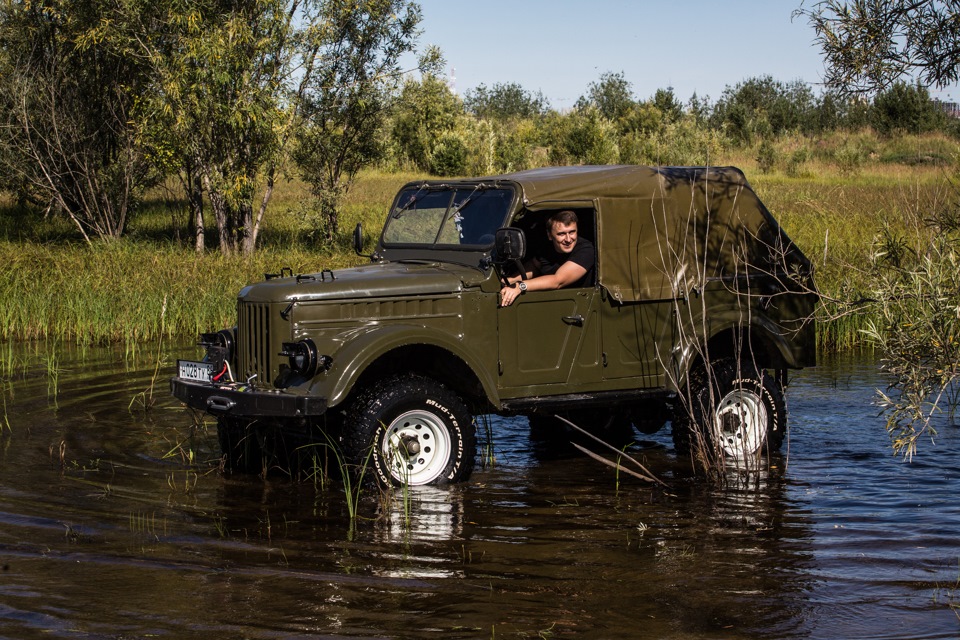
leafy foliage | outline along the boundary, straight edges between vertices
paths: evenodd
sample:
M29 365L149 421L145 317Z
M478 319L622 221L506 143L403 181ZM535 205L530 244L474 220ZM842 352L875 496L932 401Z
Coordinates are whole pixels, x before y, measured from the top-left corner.
M918 74L922 85L943 87L960 79L960 22L957 18L957 3L951 0L893 0L882 2L874 0L823 0L806 9L801 7L796 13L807 18L814 29L825 60L827 85L847 92L873 93L885 89L904 76Z
M221 251L252 253L264 210L254 219L254 198L263 171L269 172L284 142L285 86L291 79L296 58L293 46L295 5L281 0L248 0L227 5L212 0L191 3L186 9L173 1L160 4L165 12L162 29L149 32L142 45L148 49L153 67L153 89L144 98L139 121L143 137L152 144L159 160L170 162L174 169L193 172L207 193L217 224Z
M532 93L516 83L495 83L492 87L488 88L483 84L466 92L464 96L464 105L467 111L480 118L503 120L514 118L532 118L543 115L548 110L548 102L541 92Z
M592 106L606 119L615 122L626 115L634 103L631 83L626 80L624 73L605 72L600 76L599 80L590 84L586 95L581 97L576 104L576 109L584 110Z
M318 52L319 58L305 58L310 71L300 84L300 115L303 120L294 157L301 175L309 184L318 203L327 239L332 240L339 232L340 202L358 169L382 159L386 149L384 129L392 104L392 95L399 83L401 74L400 61L403 56L413 51L421 15L417 6L405 0L329 0L324 7L324 30L307 32L308 50ZM430 49L419 61L419 69L432 69L439 61L439 52Z
M712 123L718 127L724 127L728 135L741 142L751 144L753 139L779 135L792 130L811 130L816 103L810 87L803 82L783 83L767 76L747 80L725 90L712 113Z
M882 368L893 379L887 392L879 392L880 403L887 415L887 428L895 452L910 458L916 453L918 441L924 436L935 437L935 417L945 411L952 415L957 405L960 379L960 237L956 228L950 228L945 217L929 221L919 239L923 246L910 246L905 239L886 233L878 241L874 267L877 320L870 322L866 332L883 353Z
M932 131L943 126L947 116L932 103L926 89L918 85L911 85L898 81L875 97L871 114L871 122L874 128L883 135L890 135L900 132L916 134Z
M408 79L403 85L394 115L392 130L392 138L398 158L411 164L421 170L428 171L435 144L444 134L452 132L456 126L458 118L463 112L463 105L440 77L427 73L420 80Z
M129 215L136 210L143 191L154 177L130 122L139 96L150 80L142 56L135 55L136 43L124 35L133 23L148 23L155 19L152 7L144 5L119 6L94 0L53 0L34 3L5 2L0 7L0 175L7 188L17 191L21 198L67 215L87 242L93 237L114 238L123 234Z

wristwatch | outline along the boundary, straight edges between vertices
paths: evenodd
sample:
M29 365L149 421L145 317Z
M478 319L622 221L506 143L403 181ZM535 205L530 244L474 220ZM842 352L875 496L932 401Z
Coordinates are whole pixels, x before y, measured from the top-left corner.
M522 294L526 293L527 289L527 284L523 281L518 281L517 284L521 294Z

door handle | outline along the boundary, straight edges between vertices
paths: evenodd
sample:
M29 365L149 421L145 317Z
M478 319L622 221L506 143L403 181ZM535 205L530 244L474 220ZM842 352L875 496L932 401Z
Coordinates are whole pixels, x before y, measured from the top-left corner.
M579 315L572 316L566 316L562 317L562 321L566 324L576 326L583 326L584 322L583 316Z

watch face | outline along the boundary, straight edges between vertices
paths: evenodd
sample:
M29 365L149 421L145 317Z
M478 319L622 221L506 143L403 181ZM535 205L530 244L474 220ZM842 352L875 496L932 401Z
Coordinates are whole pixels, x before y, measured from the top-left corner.
M527 286L525 282L521 281L517 284L521 292L525 292L527 290Z

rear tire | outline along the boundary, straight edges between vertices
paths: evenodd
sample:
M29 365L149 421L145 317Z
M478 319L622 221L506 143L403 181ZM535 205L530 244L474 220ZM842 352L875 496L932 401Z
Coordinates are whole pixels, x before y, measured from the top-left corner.
M685 454L702 446L711 458L719 456L739 461L780 450L786 430L786 410L782 390L776 379L747 359L721 358L714 363L711 376L704 368L690 373L688 384L688 393L681 401L673 422L673 436L676 452Z
M472 416L458 396L442 384L426 377L410 374L384 378L360 393L345 412L343 443L346 456L355 469L367 468L373 471L377 481L385 485L439 485L464 481L469 477L474 467L476 451L475 425Z

